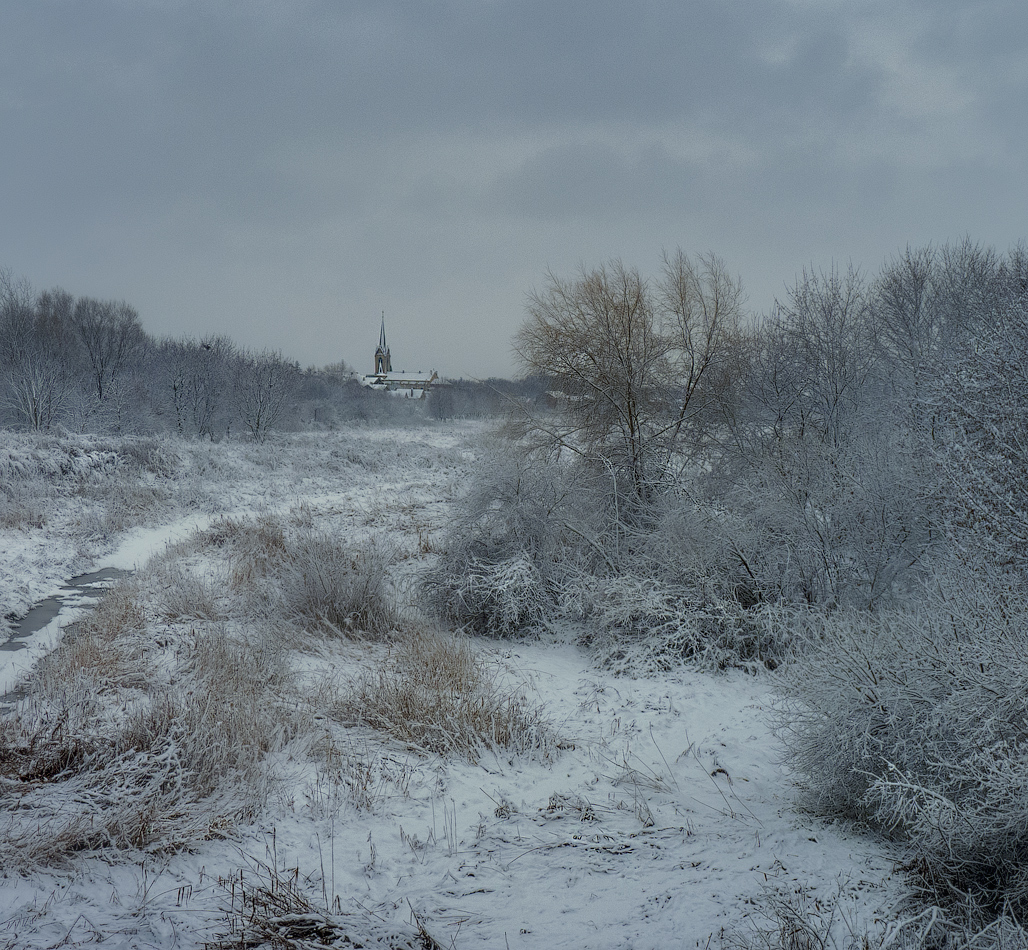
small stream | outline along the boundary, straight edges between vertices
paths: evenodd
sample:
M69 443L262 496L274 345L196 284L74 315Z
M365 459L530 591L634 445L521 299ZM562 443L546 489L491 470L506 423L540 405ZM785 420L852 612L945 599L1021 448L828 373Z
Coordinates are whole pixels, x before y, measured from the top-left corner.
M58 592L31 608L22 619L13 624L13 632L7 641L0 644L0 667L6 666L5 654L13 654L30 646L34 637L60 617L61 613L95 605L104 591L110 589L118 579L130 575L131 571L109 567L76 576L67 581ZM19 690L4 692L0 684L0 704L8 704L17 699Z
M73 577L55 594L30 609L22 619L13 624L14 631L6 643L0 644L0 651L15 651L25 648L27 639L47 626L64 608L87 606L97 602L100 591L110 588L117 579L128 575L132 572L115 568L104 568L97 571Z

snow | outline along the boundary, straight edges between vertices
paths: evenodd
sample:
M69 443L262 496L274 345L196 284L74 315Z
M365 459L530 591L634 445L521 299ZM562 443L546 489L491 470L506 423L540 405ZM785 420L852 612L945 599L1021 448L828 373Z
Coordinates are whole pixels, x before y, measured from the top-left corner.
M14 875L0 870L0 947L199 948L227 933L235 883L292 879L321 911L362 923L368 940L378 927L411 934L421 925L445 948L648 948L716 946L759 925L763 895L771 888L797 898L836 896L847 927L874 926L902 892L892 853L881 843L805 814L768 722L775 691L771 678L736 672L714 675L685 668L639 680L596 669L587 651L556 638L551 642L475 641L542 705L562 747L548 757L489 755L476 762L418 754L368 730L352 730L344 753L365 762L369 782L362 808L342 784L326 783L302 756L279 762L280 781L261 820L226 839L198 842L188 851L159 855L137 852L71 855L66 865ZM168 503L152 516L84 549L58 509L39 527L0 530L0 579L18 593L6 601L17 606L52 593L63 579L86 567L134 568L217 519L305 508L320 523L342 533L390 537L401 573L412 573L445 527L448 502L464 483L482 426L461 424L397 431L372 429L283 438L265 450L231 444L190 448L178 497L199 500L202 511ZM0 691L5 691L60 639L60 629L84 607L71 605L19 653L0 652ZM310 673L345 677L374 659L374 651L345 643L307 661Z
M190 515L159 526L140 526L127 531L119 540L113 551L103 556L105 566L127 571L133 571L147 563L151 558L194 533L209 527L216 516L208 515Z

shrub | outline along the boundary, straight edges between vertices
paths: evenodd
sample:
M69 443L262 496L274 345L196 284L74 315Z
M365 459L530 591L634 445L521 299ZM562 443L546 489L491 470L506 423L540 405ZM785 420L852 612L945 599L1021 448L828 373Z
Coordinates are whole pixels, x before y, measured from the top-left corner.
M805 779L811 803L822 812L860 819L907 842L909 863L932 901L971 903L985 915L1005 907L1021 917L1028 909L1028 603L990 590L977 598L970 587L967 593L945 599L919 612L869 614L840 612L824 615L820 644L783 677L786 698L781 710L780 730L792 764Z
M557 464L527 455L522 448L509 444L489 454L475 475L468 491L455 501L451 525L443 540L441 554L422 579L422 591L431 613L484 635L510 635L556 615L556 595L569 570L569 558L576 556L576 546L582 545L590 515L580 504L573 473Z
M701 601L694 600L695 590L663 583L656 579L623 575L595 582L594 591L585 600L588 605L587 618L588 639L601 666L619 673L636 675L666 671L685 662L715 671L733 667L754 669L775 667L792 654L807 636L800 612L783 605L761 605L746 609L734 600L720 599Z
M509 636L540 624L553 611L553 603L540 570L525 556L515 556L493 564L475 560L466 564L462 574L444 579L436 572L428 582L433 588L433 601L436 611L448 620L482 635Z

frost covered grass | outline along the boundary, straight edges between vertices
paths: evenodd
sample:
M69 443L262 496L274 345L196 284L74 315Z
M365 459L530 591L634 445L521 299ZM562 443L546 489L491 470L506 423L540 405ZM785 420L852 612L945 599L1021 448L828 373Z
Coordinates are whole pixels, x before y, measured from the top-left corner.
M344 689L336 712L348 724L375 728L415 750L464 757L476 762L484 752L547 756L557 749L558 741L541 708L528 698L526 687L496 660L489 661L465 639L419 631L404 636L372 669L364 668Z
M396 611L389 597L387 571L390 561L389 552L380 544L366 542L358 547L348 546L328 533L303 528L289 537L274 578L278 584L281 609L291 622L309 628L318 627L348 635L383 635L392 630L396 622Z
M243 443L214 443L155 438L73 435L38 435L0 431L0 531L6 556L0 559L0 637L8 628L9 622L52 593L68 577L87 571L133 538L153 533L153 527L178 520L209 521L245 514L244 521L289 511L304 501L330 497L346 509L345 520L355 526L418 521L423 546L433 544L434 516L399 508L394 502L397 486L409 487L427 480L439 485L439 505L457 468L465 464L460 443L466 428L458 424L441 431L430 425L391 430L359 429L341 433L279 435L260 446ZM396 535L403 552L417 550L417 531L413 525ZM127 567L135 566L132 557L123 556Z
M0 810L2 864L11 869L66 863L76 852L120 850L168 851L224 833L235 823L259 813L270 776L264 764L270 754L284 748L298 727L297 702L288 700L286 675L275 644L234 636L218 626L156 631L149 628L140 601L142 589L131 583L109 595L73 637L46 658L24 696L3 720L0 772L5 793Z
M268 947L277 950L313 950L317 948L352 947L385 950L442 950L442 945L433 938L416 915L412 914L413 922L406 926L386 923L380 916L365 909L344 912L340 900L330 901L323 881L302 873L299 867L281 869L272 864L251 860L249 866L221 883L229 898L227 911L229 930L206 945L211 950L236 950L241 947Z

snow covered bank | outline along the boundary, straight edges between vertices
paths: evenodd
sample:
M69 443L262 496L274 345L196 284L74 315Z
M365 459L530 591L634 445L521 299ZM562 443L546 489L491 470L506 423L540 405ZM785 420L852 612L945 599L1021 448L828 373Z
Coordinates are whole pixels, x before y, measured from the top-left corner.
M347 724L338 698L387 669L398 647L292 628L261 602L243 600L269 586L225 540L229 529L263 519L274 554L276 524L286 531L321 530L355 545L374 537L391 545L397 593L438 543L453 493L464 477L480 428L460 427L293 438L260 450L245 446L179 446L178 484L159 511L164 526L135 524L97 544L90 556L141 569L148 555L163 555L141 575L132 594L133 648L145 662L106 679L104 653L92 659L112 724L141 707L157 689L189 688L198 645L248 640L278 664L273 696L294 733L267 761L271 784L255 817L184 839L177 848L104 846L25 865L21 874L0 877L0 947L74 946L188 948L216 945L254 924L255 903L241 904L241 895L278 895L291 912L305 906L339 947L344 934L366 946L417 946L419 927L442 946L461 948L656 948L726 944L749 931L768 888L802 900L835 897L855 928L869 926L898 893L889 851L800 812L767 720L772 689L767 679L735 673L716 676L683 669L641 680L597 670L586 652L570 644L470 641L475 651L541 710L556 741L531 754L498 746L472 757L424 752L367 724ZM60 794L60 775L27 780L6 773L0 800ZM55 514L46 527L14 530L58 552L74 550L68 517ZM38 567L5 556L3 569L29 586L43 587ZM202 593L203 608L182 613L182 589ZM33 819L0 811L0 830ZM160 824L146 833L160 843Z

